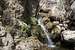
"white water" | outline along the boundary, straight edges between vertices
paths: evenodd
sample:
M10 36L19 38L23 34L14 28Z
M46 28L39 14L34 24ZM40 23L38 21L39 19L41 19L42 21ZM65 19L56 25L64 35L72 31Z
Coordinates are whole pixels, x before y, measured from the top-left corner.
M48 40L48 47L52 47L50 48L55 47L55 44L54 46L52 41L53 40L51 40L49 35L47 34L49 34L43 23L42 17L41 16L38 20L38 25L40 25L46 36Z

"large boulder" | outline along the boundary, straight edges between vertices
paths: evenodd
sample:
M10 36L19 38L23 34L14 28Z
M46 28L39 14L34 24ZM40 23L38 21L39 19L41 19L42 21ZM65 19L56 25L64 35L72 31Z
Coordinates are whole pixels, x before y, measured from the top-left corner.
M20 43L16 46L16 50L32 50L40 48L43 44L35 37L32 36L28 38L24 40L24 39L20 41L22 42L18 42Z
M5 36L0 37L0 49L3 50L12 50L12 46L14 46L13 41L13 39L11 35L9 34L11 33L5 33Z
M69 42L75 42L75 31L67 30L63 31L62 33L64 40L68 41Z

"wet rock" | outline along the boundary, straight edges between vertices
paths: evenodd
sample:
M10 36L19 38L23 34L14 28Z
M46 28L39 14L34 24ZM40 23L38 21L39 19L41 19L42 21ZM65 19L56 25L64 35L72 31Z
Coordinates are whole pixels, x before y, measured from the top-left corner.
M43 45L45 46L41 46L38 50L56 50L54 48L50 48L46 46L48 45Z
M55 25L58 25L59 23L59 21L53 21L54 26Z
M26 39L21 41L16 47L16 50L32 50L40 48L40 46L44 45L35 37L30 37Z

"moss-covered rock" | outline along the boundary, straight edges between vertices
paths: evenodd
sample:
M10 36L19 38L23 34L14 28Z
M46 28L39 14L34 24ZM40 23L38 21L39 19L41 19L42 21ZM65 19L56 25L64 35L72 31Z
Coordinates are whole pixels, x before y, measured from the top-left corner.
M25 32L31 27L22 21L18 21L19 23L20 28L21 32Z
M53 23L52 22L48 22L46 25L46 26L47 29L51 29L53 27Z
M34 16L32 17L31 18L31 24L36 25L37 24L37 20Z

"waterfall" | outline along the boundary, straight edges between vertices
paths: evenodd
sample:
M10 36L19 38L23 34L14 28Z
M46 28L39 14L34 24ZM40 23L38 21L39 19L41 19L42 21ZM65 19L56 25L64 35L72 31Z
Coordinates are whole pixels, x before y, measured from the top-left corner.
M52 47L50 48L55 47L55 44L54 46L52 41L53 40L51 40L49 35L47 34L49 34L43 23L42 17L39 17L38 21L38 25L40 25L46 36L48 41L48 47Z

